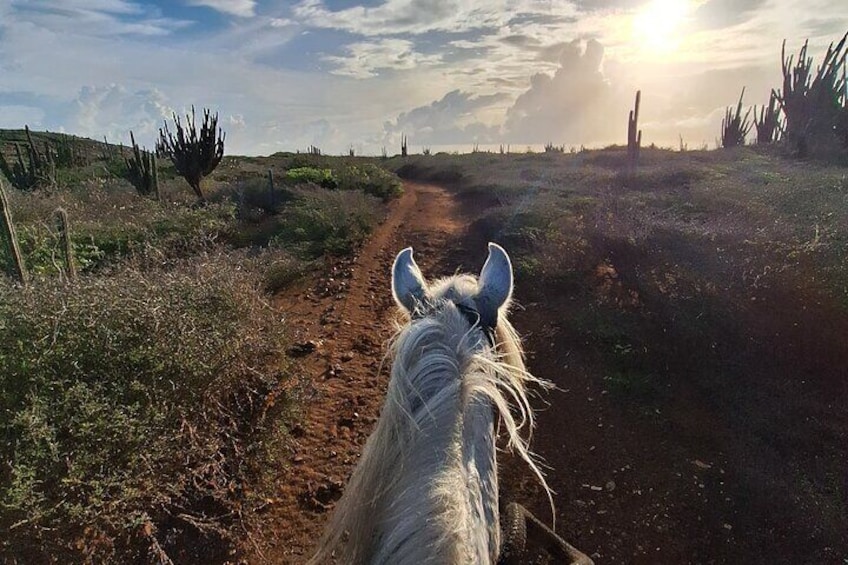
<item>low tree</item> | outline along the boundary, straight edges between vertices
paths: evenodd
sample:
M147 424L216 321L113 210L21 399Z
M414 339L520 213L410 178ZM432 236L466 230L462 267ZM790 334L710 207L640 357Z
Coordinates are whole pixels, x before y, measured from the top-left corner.
M186 180L201 201L205 201L200 182L215 169L223 157L225 134L218 126L218 113L212 115L210 110L204 108L204 116L200 131L196 128L195 109L192 105L191 115L186 115L186 124L184 128L179 117L174 113L175 132L171 132L166 121L164 128L159 130L160 137L156 147L157 153L171 160L178 174Z

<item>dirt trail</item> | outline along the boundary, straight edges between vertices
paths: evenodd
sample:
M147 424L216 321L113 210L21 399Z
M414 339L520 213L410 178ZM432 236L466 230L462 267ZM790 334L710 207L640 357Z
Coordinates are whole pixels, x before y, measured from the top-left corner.
M252 535L246 558L247 562L298 563L305 561L315 546L332 504L340 495L345 482L378 416L389 372L382 364L385 343L393 333L392 317L395 311L389 286L391 264L398 250L413 245L419 263L429 276L445 273L434 266L443 264L444 250L452 248L462 234L459 208L452 195L441 187L406 182L404 195L392 204L387 218L353 260L331 265L327 277L279 295L275 300L292 332L292 349L307 390L303 413L297 419L283 461L285 469L276 479L278 497L269 501L261 517L263 532Z

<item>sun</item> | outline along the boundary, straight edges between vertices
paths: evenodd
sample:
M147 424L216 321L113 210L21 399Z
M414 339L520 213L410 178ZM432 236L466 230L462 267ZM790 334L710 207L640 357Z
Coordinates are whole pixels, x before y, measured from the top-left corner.
M651 0L647 5L634 15L632 22L633 40L645 50L657 54L670 54L678 49L683 38L683 29L689 17L691 9L691 0Z

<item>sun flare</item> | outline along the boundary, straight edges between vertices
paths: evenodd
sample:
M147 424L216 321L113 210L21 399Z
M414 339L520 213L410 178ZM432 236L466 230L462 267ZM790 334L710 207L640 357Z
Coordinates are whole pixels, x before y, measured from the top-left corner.
M643 49L656 54L671 54L679 48L683 38L683 29L689 16L691 8L691 0L653 0L633 16L632 27L633 39Z

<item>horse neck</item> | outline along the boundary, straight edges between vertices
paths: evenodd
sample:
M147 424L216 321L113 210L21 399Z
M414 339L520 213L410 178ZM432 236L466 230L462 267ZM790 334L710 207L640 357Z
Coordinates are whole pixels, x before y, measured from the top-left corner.
M460 316L448 314L433 320L424 320L400 334L394 348L395 358L383 412L330 523L328 546L334 546L333 539L348 531L348 543L338 546L347 562L392 563L488 563L496 557L499 545L497 470L495 456L495 415L489 397L479 391L491 386L493 378L474 361L482 354L479 332L469 333Z

